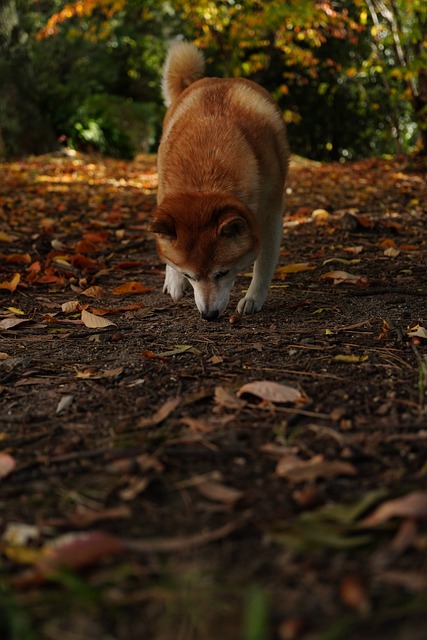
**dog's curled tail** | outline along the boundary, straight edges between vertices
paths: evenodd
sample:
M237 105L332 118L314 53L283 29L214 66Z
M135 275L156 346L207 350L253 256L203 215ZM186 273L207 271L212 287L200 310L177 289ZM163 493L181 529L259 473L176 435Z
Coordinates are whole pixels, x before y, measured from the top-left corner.
M175 41L170 48L163 67L162 86L162 90L166 106L168 106L176 100L180 93L194 82L203 76L205 67L205 61L202 52L194 45L190 43L182 41Z

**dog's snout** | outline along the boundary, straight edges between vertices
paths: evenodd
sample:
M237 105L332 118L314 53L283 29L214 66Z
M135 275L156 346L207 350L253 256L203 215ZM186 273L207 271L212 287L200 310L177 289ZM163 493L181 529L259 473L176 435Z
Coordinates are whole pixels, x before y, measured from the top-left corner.
M210 311L207 313L201 312L201 315L204 320L213 321L211 320L216 320L219 316L219 310L213 310L215 311Z

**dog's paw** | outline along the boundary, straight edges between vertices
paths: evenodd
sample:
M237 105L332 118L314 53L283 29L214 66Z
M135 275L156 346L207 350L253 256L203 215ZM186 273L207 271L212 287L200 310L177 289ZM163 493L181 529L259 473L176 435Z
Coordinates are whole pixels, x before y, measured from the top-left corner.
M264 300L260 302L255 299L251 297L246 296L240 300L237 306L237 312L242 315L250 315L256 313L261 310Z
M169 294L174 302L176 302L182 298L184 294L187 282L184 276L180 273L168 265L167 264L166 269L165 278L163 288L163 292Z

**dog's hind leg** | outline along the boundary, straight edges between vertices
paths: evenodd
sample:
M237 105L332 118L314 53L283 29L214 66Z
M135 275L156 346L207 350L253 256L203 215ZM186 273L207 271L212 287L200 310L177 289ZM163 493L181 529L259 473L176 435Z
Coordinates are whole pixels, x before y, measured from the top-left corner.
M267 297L270 285L279 256L281 242L283 234L283 219L281 214L276 216L264 230L260 252L254 264L252 281L246 294L239 302L237 306L237 310L239 314L252 314L260 311Z
M188 286L188 282L185 276L169 265L166 266L165 278L163 288L163 292L170 294L174 302L176 302L183 297L185 290Z

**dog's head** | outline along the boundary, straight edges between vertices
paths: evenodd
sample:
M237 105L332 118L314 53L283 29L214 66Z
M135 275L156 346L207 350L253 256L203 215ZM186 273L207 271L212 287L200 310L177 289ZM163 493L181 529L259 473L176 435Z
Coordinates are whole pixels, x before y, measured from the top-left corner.
M259 245L259 236L257 226L253 215L246 205L233 196L214 192L210 193L179 194L166 196L156 210L151 229L157 236L157 247L159 255L164 261L186 277L193 288L197 307L204 319L212 320L220 316L228 304L231 289L238 272L252 264L257 254Z

